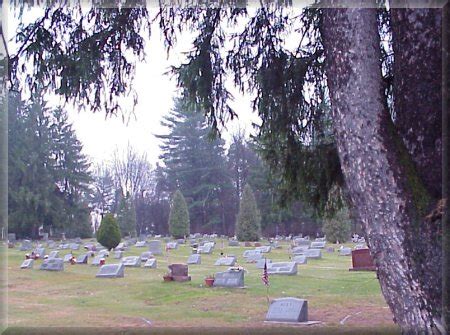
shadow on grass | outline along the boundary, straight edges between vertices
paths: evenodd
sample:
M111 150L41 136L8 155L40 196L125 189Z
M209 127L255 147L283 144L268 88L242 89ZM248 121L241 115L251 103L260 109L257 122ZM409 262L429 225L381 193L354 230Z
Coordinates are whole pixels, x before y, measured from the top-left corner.
M395 327L370 327L372 328L360 327L351 328L343 327L315 327L293 326L289 327L279 326L266 326L268 327L248 328L227 328L223 327L217 328L197 328L193 327L181 328L97 328L93 327L77 328L65 328L43 327L37 328L15 327L11 327L5 330L3 335L63 335L67 334L74 335L85 335L89 334L104 335L116 335L114 334L127 335L156 334L181 334L185 335L204 334L256 334L260 335L271 334L304 334L308 335L329 334L337 335L344 334L366 334L370 335L387 334L400 334L400 330Z

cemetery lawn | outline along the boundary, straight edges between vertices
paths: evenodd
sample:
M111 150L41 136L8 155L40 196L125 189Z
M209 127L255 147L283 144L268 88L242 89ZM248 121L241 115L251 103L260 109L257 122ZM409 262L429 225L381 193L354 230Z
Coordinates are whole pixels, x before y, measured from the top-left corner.
M382 296L375 272L359 272L349 271L352 257L338 256L338 252L328 253L323 250L321 260L308 260L308 264L298 266L298 276L270 276L269 299L291 296L308 300L309 320L319 320L321 324L309 326L285 326L264 323L267 307L267 291L261 280L262 270L256 268L255 264L244 264L242 255L245 250L253 248L229 247L225 241L224 254L235 254L238 258L238 263L247 269L244 289L208 288L204 286L204 276L228 269L214 265L221 252L221 241L217 240L216 248L211 255L201 254L201 265L189 265L190 282L163 282L162 276L167 272L168 261L166 255L156 256L158 269L136 268L125 268L125 278L108 279L95 277L99 267L88 265L76 265L64 264L64 272L39 271L40 261L35 261L34 269L20 270L25 253L17 248L7 250L8 287L8 334L34 334L30 328L24 331L22 327L51 327L57 334L60 327L70 327L74 331L82 327L106 327L97 334L109 334L107 327L135 329L130 334L151 329L162 331L167 328L187 334L191 330L200 328L209 329L208 333L214 333L214 329L222 333L228 328L254 329L259 334L304 332L317 334L330 331L337 334L348 331L382 333L398 331L392 320L392 316ZM180 245L178 250L170 250L169 263L185 263L192 250L188 245ZM266 256L274 261L287 261L289 257L287 252L288 244L284 243L281 249L273 250ZM124 256L139 255L148 249L133 247L124 252ZM107 264L119 262L111 256L107 260ZM74 256L82 254L83 250L73 252ZM61 250L60 255L67 254L66 250Z

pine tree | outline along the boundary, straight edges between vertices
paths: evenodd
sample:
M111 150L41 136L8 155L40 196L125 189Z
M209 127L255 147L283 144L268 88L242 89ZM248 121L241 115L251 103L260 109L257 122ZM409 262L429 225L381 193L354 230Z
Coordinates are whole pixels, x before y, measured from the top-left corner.
M125 197L121 197L117 214L117 219L122 236L126 236L127 235L132 236L136 236L136 213L133 199L128 193Z
M113 249L120 243L121 237L119 226L117 221L112 214L106 214L103 218L100 226L97 232L97 241L109 250Z
M247 184L244 188L242 198L240 204L240 208L238 216L236 233L237 237L240 241L257 241L261 236L261 227L260 225L261 219L259 210L257 206L256 200L251 187Z
M339 210L335 213L333 217L325 218L323 228L323 232L325 233L327 240L332 243L340 242L341 243L345 243L349 239L350 235L351 222L349 214L348 209L344 207Z
M175 238L182 238L190 234L190 225L189 214L186 202L182 193L178 189L173 196L169 217L169 231L171 235Z

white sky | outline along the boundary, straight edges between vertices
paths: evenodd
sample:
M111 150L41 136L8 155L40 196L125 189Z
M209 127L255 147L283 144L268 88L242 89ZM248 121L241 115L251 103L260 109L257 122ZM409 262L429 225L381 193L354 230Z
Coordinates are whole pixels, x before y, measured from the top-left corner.
M81 112L68 106L69 117L77 134L78 139L83 143L85 153L93 163L109 160L116 149L124 150L129 143L137 152L146 153L149 161L153 164L157 163L160 152L159 147L160 142L153 134L163 134L167 132L160 124L161 119L169 112L173 105L173 97L177 94L175 79L168 75L164 74L170 66L179 64L183 59L182 53L190 49L192 36L187 35L179 40L169 59L165 50L161 39L159 27L156 23L152 28L152 37L146 44L146 62L137 64L134 87L138 95L138 103L135 109L135 118L131 118L128 123L124 123L121 117L110 117L106 119L104 114L99 113ZM230 134L238 128L245 128L248 134L252 129L252 122L260 123L257 115L251 111L250 98L241 95L230 85L231 90L236 100L231 105L239 115L239 119L227 124L228 131L223 131L223 136L229 145ZM15 31L15 21L10 14L8 20L8 36L13 38ZM42 10L38 9L26 15L29 20L41 14ZM10 49L14 50L14 45L10 44Z

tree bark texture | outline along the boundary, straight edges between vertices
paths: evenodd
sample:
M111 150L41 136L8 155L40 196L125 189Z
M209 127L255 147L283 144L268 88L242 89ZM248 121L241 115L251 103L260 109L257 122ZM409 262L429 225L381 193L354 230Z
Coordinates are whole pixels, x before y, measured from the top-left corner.
M442 192L442 167L440 163L442 159L442 22L442 9L432 8L417 8L413 9L401 8L392 8L391 13L394 59L394 107L396 114L395 124L416 166L418 173L429 193L435 198L441 198Z
M423 256L423 250L415 249L415 243L421 238L420 231L426 221L421 214L423 208L428 208L429 203L426 190L418 177L408 153L392 122L384 100L380 61L379 36L377 30L376 9L346 9L330 8L324 10L322 29L322 36L327 58L327 77L332 107L333 126L338 147L341 165L352 200L362 224L376 266L382 292L394 316L394 320L405 333L438 332L436 321L439 316L438 304L424 280L422 269L416 264L427 260ZM440 279L440 268L431 270ZM427 245L426 248L440 249L440 245Z

